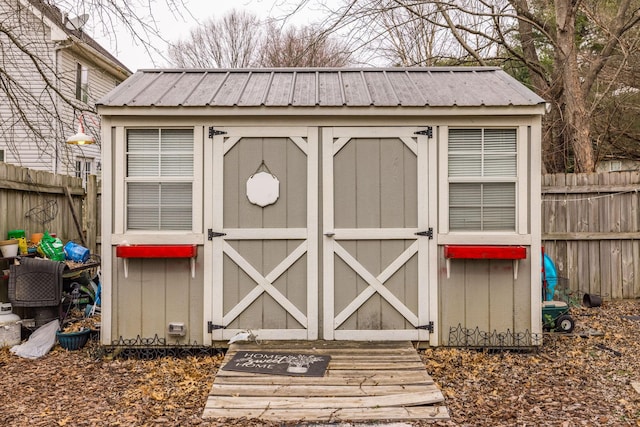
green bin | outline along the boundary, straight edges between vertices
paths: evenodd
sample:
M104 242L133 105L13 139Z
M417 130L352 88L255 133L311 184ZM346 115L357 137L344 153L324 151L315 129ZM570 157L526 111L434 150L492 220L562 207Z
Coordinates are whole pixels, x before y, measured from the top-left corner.
M25 230L17 229L16 230L12 230L8 231L8 240L22 238L26 237Z

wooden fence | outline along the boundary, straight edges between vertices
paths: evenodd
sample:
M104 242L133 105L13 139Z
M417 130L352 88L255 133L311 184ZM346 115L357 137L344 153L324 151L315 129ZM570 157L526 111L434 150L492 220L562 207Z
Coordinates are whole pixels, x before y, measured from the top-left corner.
M640 172L612 172L595 174L555 174L542 176L542 220L543 246L556 265L559 276L567 279L571 291L579 296L585 293L597 294L607 298L640 298ZM24 229L27 234L46 230L56 233L64 241L72 240L82 242L81 232L87 247L94 253L100 253L100 192L94 175L89 179L86 192L82 187L81 179L18 167L0 162L0 238L5 239L9 230Z
M16 229L24 229L28 238L33 233L48 231L54 233L65 242L72 240L88 248L94 253L97 248L97 238L99 230L97 186L95 176L89 178L86 192L82 185L82 179L24 168L0 162L0 240L7 238L8 231Z
M640 298L640 172L612 172L593 174L558 174L544 175L542 179L542 238L545 251L555 263L559 277L568 279L568 285L575 295L581 296L585 293L597 294L610 299Z

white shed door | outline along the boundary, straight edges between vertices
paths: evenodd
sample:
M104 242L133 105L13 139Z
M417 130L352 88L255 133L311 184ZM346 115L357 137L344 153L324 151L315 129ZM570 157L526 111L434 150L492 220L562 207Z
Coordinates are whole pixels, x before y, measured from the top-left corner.
M428 286L429 266L429 181L427 136L416 134L416 128L323 128L322 188L323 192L323 338L329 340L428 340L430 293Z
M212 159L212 169L205 171L205 216L210 236L205 246L210 262L205 271L205 321L211 325L211 340L228 340L239 332L251 330L261 339L316 339L320 336L330 340L429 340L430 303L434 302L435 286L428 287L435 251L430 248L434 241L424 234L429 231L429 185L435 183L428 167L428 157L435 159L435 148L430 145L426 136L416 134L416 128L322 128L322 151L318 145L318 127L245 128L224 128L225 134L215 135L211 144L205 147L205 156ZM320 237L322 241L322 253L318 252Z
M211 147L206 149L212 158L212 171L206 171L211 188L205 187L205 208L211 229L208 245L212 261L205 275L205 313L210 312L211 339L216 340L227 340L239 332L248 330L255 331L259 339L318 339L318 163L317 128L274 128L224 128L226 134L214 135Z

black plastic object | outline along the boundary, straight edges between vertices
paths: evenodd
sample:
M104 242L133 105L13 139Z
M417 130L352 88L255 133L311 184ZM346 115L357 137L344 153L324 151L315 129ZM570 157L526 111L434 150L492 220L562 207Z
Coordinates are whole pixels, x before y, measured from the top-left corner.
M63 279L62 274L65 267L64 263L50 260L35 258L21 258L18 265L11 265L10 270L8 292L8 297L13 306L20 307L38 307L55 306L59 305L61 300Z
M602 302L602 299L600 295L590 294L586 293L583 297L583 305L588 308L597 307L601 306Z

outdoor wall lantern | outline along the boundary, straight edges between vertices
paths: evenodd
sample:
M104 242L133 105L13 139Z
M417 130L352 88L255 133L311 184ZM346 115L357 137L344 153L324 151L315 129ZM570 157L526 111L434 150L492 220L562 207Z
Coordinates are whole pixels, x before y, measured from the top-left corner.
M83 119L84 117L82 113L78 118L78 132L67 139L66 142L67 144L76 145L84 145L93 144L96 142L94 137L85 134L83 123Z

